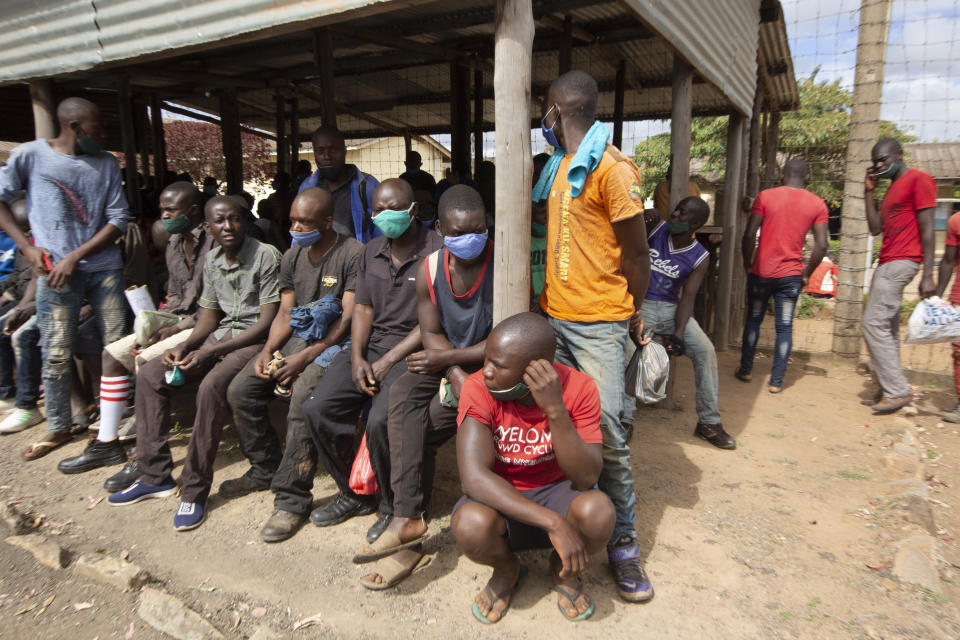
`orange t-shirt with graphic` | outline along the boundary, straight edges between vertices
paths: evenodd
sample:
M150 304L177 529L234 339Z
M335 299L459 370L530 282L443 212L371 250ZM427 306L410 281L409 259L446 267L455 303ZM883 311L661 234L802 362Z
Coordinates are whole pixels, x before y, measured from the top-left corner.
M573 154L567 155L561 163L547 199L548 219L545 284L540 300L542 309L550 316L561 320L582 322L626 320L634 313L634 304L621 268L622 250L614 233L613 224L643 213L643 203L640 191L641 178L636 165L613 146L608 145L597 168L587 176L582 193L572 199L567 174Z

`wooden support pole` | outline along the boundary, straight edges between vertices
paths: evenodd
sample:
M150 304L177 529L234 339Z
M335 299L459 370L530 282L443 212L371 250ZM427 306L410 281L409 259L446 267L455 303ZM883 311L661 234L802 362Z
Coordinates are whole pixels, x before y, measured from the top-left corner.
M227 194L239 194L243 189L243 168L241 135L239 117L239 112L235 89L224 89L219 92L222 142L226 172Z
M140 171L143 177L144 186L152 183L150 156L152 150L150 142L151 138L146 99L135 99L133 103L137 145L140 156Z
M276 113L276 172L286 172L289 176L293 173L289 165L289 140L286 135L286 104L284 96L279 92L275 92L274 98Z
M298 111L299 107L298 98L295 96L289 99L290 107L290 161L289 163L291 176L297 171L297 165L299 161L300 144L299 119L299 115Z
M470 170L469 127L469 70L457 61L450 63L451 98L450 103L451 125L451 152L453 168L460 172L461 177L469 176Z
M409 154L412 150L412 135L408 129L403 131L404 144L405 150L405 154Z
M726 169L723 202L722 237L720 253L720 263L715 310L714 343L717 351L725 351L729 345L731 300L734 270L737 263L737 252L738 214L740 206L740 187L741 167L743 159L743 133L745 118L738 113L732 113L729 117L728 127Z
M617 66L615 90L614 103L613 144L618 149L622 149L624 110L626 64L625 60L621 60ZM633 156L632 149L626 155Z
M57 134L56 109L53 96L53 82L49 79L37 79L30 82L29 88L33 109L33 114L35 130L35 138L39 139L54 138Z
M780 112L775 110L769 113L763 151L765 167L761 188L766 189L775 186L779 175L779 170L777 162L777 154L779 142L779 124L781 117Z
M558 75L562 75L572 69L572 52L573 30L573 23L571 15L565 15L563 22L563 35L558 55Z
M159 97L155 92L151 97L150 113L151 117L151 127L154 170L154 186L158 194L164 186L167 170L165 137L163 127L161 102Z
M135 216L140 216L140 201L137 183L137 166L136 137L133 113L132 99L129 80L125 75L119 79L117 97L121 131L122 148L124 155L125 168L126 194L131 214Z
M834 317L833 351L840 356L857 357L860 352L861 322L868 264L870 257L870 235L865 213L863 177L870 160L871 149L878 136L881 101L887 43L889 35L892 0L862 0L861 5L857 57L850 123L850 132L846 156L837 296Z
M748 145L749 151L747 167L746 195L752 199L759 193L760 179L760 167L761 117L763 92L759 84L756 90L753 109L750 122L749 139Z
M495 192L496 207L494 293L494 324L509 316L530 310L530 242L532 171L530 131L532 54L534 31L532 0L497 0L495 18L495 64L494 79L497 173Z
M333 47L331 33L329 28L321 28L314 32L315 42L315 55L317 63L321 70L321 79L320 77L322 96L321 107L322 111L321 120L324 126L337 127L336 114Z
M671 154L672 158L671 173L669 177L670 193L668 211L659 213L668 217L678 204L689 192L689 175L692 117L692 88L693 68L678 56L674 56L673 67L672 101L671 114Z
M473 122L474 148L474 178L479 181L479 168L484 159L483 131L484 109L484 99L483 94L484 82L483 71L476 69L473 74L473 93L474 105Z

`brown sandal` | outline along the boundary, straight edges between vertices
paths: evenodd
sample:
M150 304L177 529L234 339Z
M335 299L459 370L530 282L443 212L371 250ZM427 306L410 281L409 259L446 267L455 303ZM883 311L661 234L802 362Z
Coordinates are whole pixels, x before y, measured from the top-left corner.
M46 455L55 449L71 441L73 437L70 432L51 432L45 440L33 443L23 451L23 458L28 461L37 459Z

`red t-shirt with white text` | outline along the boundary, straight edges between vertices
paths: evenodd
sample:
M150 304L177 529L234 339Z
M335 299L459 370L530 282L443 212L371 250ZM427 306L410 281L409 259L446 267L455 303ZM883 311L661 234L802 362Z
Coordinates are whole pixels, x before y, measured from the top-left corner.
M751 273L762 278L778 278L801 275L804 268L802 253L806 235L813 225L828 222L828 209L823 199L807 190L785 186L760 191L754 202L752 213L763 216L758 245L754 256Z
M882 243L879 259L880 265L896 260L909 260L922 263L923 255L917 214L919 210L936 206L936 183L930 175L915 169L911 169L898 179L892 182L881 204L882 232Z
M545 414L538 406L528 407L513 401L504 402L493 399L485 384L480 370L469 376L463 384L459 401L458 426L469 416L490 427L495 440L496 454L493 471L508 481L518 490L534 489L566 479L555 457L549 423ZM596 384L590 376L559 363L553 363L561 382L563 402L578 434L586 444L603 443L600 428L600 400Z

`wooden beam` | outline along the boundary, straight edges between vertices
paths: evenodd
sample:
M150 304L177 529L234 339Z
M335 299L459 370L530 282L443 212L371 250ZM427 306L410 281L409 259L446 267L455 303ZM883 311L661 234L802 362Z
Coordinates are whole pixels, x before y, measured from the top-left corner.
M451 127L451 151L453 168L461 172L461 177L469 175L470 163L469 136L469 70L457 62L451 62L450 67L450 78L451 94L450 105Z
M573 28L572 16L566 15L563 20L562 31L562 38L558 53L558 75L561 75L571 70L572 66L572 42L573 38L572 33Z
M760 85L758 76L758 84L756 89L753 110L750 123L749 139L748 146L749 151L747 167L746 195L752 199L759 193L760 177L760 158L761 148L760 144L762 102L763 102L763 91Z
M692 86L693 68L675 54L673 62L673 77L671 121L671 153L672 159L670 181L670 193L668 210L660 213L668 217L682 199L688 195L689 188L692 112Z
M125 163L124 174L126 185L126 194L131 214L137 216L141 215L139 194L137 182L137 165L136 138L132 107L132 98L129 81L126 76L121 76L118 82L117 102L121 128L121 137Z
M614 102L613 145L619 149L622 145L623 133L623 119L625 88L626 62L622 59L617 68L615 93ZM632 153L627 154L632 156Z
M227 194L239 194L243 189L243 163L241 134L238 105L236 101L236 89L223 89L219 93L222 141L222 145L225 161L226 172Z
M199 113L167 102L161 102L161 109L174 113L192 118L196 120L213 124L220 126L222 121L221 118L203 113ZM266 132L251 128L244 125L240 125L240 131L275 141L276 137Z
M153 152L155 189L158 193L163 188L166 177L167 168L165 136L163 127L161 102L158 94L154 93L151 96L151 119L152 147Z
M734 112L729 115L727 143L727 156L723 202L722 237L720 252L720 263L715 310L714 343L717 351L726 351L729 346L733 277L738 258L736 250L738 227L738 217L741 188L740 180L741 172L744 122L745 118L738 113Z
M492 70L492 65L486 60L462 58L462 54L458 52L456 48L439 46L434 44L423 43L401 37L394 36L385 38L383 33L379 31L345 27L335 27L338 35L367 42L381 46L393 48L399 51L428 56L439 61L458 62L462 65L470 68L488 71Z
M779 169L777 162L777 155L779 140L779 124L781 117L780 111L774 111L769 114L766 135L764 142L765 145L763 151L765 165L762 188L764 189L773 187L777 181Z
M292 176L293 172L289 166L289 139L286 134L286 105L285 98L282 93L278 91L274 94L273 98L275 103L275 115L277 172L285 172Z
M150 139L150 130L146 99L142 100L134 100L133 104L137 146L140 156L140 171L143 177L145 186L151 184L151 168L149 159L151 150Z
M290 166L291 175L296 172L299 159L300 144L299 131L299 102L297 97L293 96L289 101L290 105Z
M57 134L56 107L53 97L53 81L49 79L38 79L30 81L29 90L32 103L35 134L36 139L54 138Z
M314 32L315 38L315 58L322 71L320 82L322 94L321 105L321 119L324 126L337 127L336 115L334 69L335 67L331 34L329 28L323 28Z
M566 28L566 18L549 14L545 14L535 19L535 25L552 29L563 34ZM590 43L596 41L596 36L590 31L578 24L573 24L571 18L570 27L570 36L585 43Z
M532 171L530 131L532 57L534 32L532 0L496 0L494 74L497 174L495 193L496 206L494 292L494 325L508 317L530 309L530 242Z
M473 92L474 104L473 125L474 147L474 177L479 183L479 168L484 159L483 144L484 99L483 95L484 81L484 72L480 70L474 70L473 75Z

